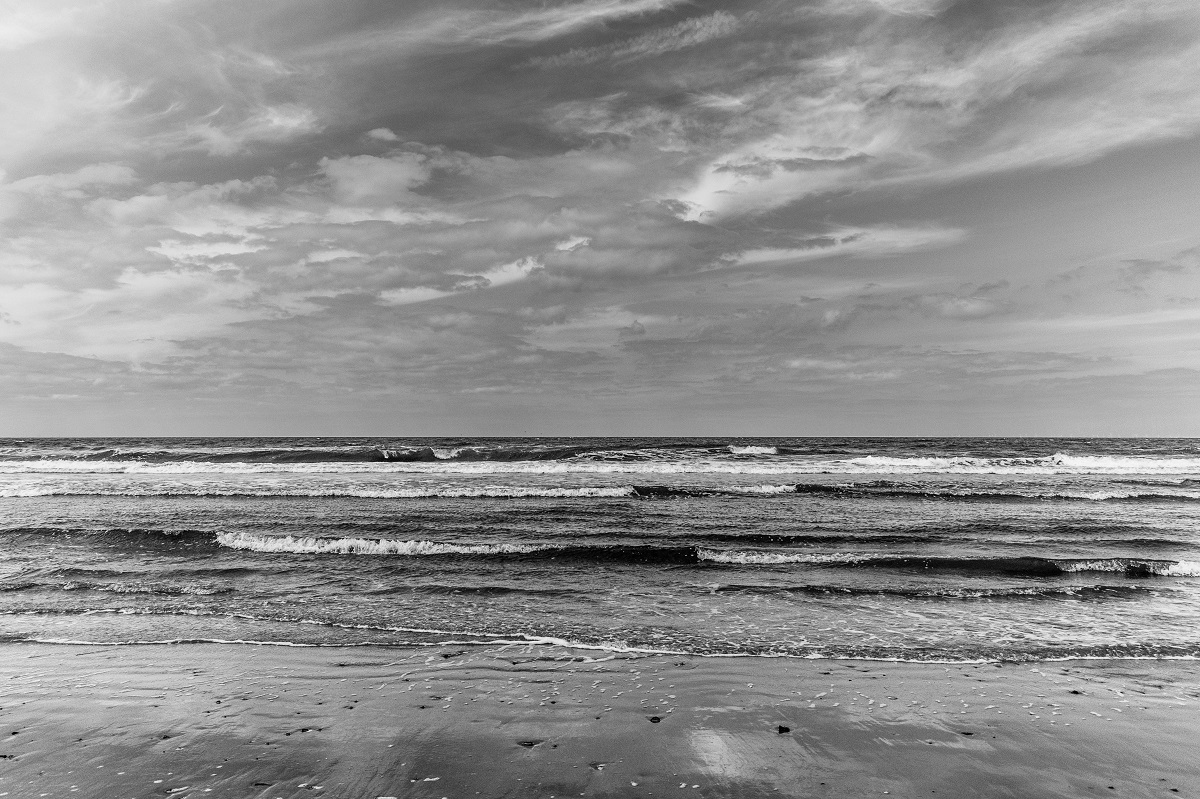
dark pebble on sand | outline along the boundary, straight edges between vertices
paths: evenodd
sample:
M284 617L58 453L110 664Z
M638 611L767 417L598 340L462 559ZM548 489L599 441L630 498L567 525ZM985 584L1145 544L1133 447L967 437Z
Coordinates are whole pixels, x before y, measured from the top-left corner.
M785 734L790 732L792 728L780 724L777 728L778 734Z
M659 723L661 720L661 718L657 716L652 716L648 718L651 723Z

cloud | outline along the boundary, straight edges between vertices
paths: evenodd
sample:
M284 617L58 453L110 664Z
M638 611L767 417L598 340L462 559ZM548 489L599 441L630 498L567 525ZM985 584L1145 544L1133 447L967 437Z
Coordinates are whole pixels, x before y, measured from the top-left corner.
M680 4L681 0L588 0L584 2L560 3L517 14L469 15L463 21L450 16L442 22L443 30L460 40L493 43L508 41L537 41L557 38L581 29L631 17L644 16L660 12Z
M109 163L88 165L70 173L31 176L2 186L5 190L36 193L62 193L90 186L103 185L126 185L136 181L136 173L130 167L118 164Z
M737 18L725 11L719 11L706 16L690 18L670 26L635 37L601 46L574 49L561 54L531 59L529 65L537 68L552 69L593 64L604 61L631 61L665 54L701 44L732 34L738 26Z
M1192 90L1200 76L1200 44L1193 38L1167 36L1161 48L1145 52L1134 42L1176 25L1194 25L1200 18L1194 5L1172 1L1149 10L1129 4L1113 4L1101 10L1064 6L991 32L984 38L954 36L949 27L899 19L892 30L881 24L866 44L826 47L794 63L794 70L743 84L740 96L745 116L722 126L740 144L712 158L688 191L676 196L714 218L763 211L828 191L958 180L980 174L1089 161L1122 146L1188 135L1200 129L1200 97ZM843 33L853 36L858 29L851 25Z
M399 137L392 131L386 128L376 128L367 132L366 136L373 139L380 141L394 142L399 140Z
M411 190L427 182L430 177L430 170L426 163L427 158L415 153L405 153L387 158L365 155L322 160L320 164L322 170L331 180L337 193L342 200L352 203L369 202L392 202L412 198Z
M4 385L21 397L224 396L234 409L267 397L341 411L348 396L372 397L358 408L407 406L459 420L536 407L541 419L585 401L619 419L616 407L685 407L724 420L732 407L791 408L801 394L834 415L862 399L880 414L940 395L987 399L986 387L1129 375L1193 362L1190 334L1200 293L1189 191L1200 164L1176 139L1200 136L1200 12L1191 0L1087 6L1063 1L998 6L922 0L834 0L790 5L753 0L724 8L666 0L563 0L496 4L348 1L333 15L298 0L264 4L107 2L17 3L0 26L0 288L0 357L15 370Z
M1118 279L1123 284L1126 291L1140 295L1147 295L1155 285L1169 284L1182 282L1184 287L1193 282L1189 279L1200 272L1200 247L1193 247L1178 253L1167 259L1134 259L1126 262L1119 270Z
M988 317L1005 311L1005 306L992 298L977 296L963 296L947 293L920 295L909 300L913 306L920 311L956 319L975 319Z
M882 257L908 251L929 249L950 246L963 240L966 234L965 230L948 228L914 228L878 227L874 228L841 228L803 242L803 246L757 248L744 251L734 259L738 265L808 261L815 259L849 255L856 257Z
M521 280L527 277L536 269L542 266L535 258L527 257L514 262L502 265L483 272L478 276L486 280L488 285L495 286L503 285Z
M0 50L8 50L19 49L53 37L73 27L80 15L81 9L41 2L10 2L6 4L4 19L0 24Z
M650 17L684 4L683 0L585 0L584 1L527 4L527 8L471 8L469 3L457 6L435 5L431 11L418 4L398 6L395 20L378 20L377 26L367 29L349 29L309 47L306 56L327 59L352 54L355 59L369 58L377 54L413 56L441 46L476 47L534 45L625 20Z
M0 326L0 341L29 348L92 358L140 361L157 359L174 352L178 340L214 333L230 323L259 316L255 311L237 307L251 297L254 288L235 278L197 270L172 270L149 272L126 268L110 286L73 291L46 284L30 283L6 288L2 303L7 323Z
M280 143L318 132L320 125L317 116L312 110L296 104L259 107L236 121L224 124L207 119L188 125L183 132L183 146L191 145L205 150L212 155L233 155L259 143Z

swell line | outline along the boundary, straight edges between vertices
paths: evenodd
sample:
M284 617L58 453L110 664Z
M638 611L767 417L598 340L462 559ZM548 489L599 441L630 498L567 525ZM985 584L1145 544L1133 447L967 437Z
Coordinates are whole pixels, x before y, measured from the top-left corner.
M660 484L568 486L522 485L391 485L372 482L316 485L243 482L162 482L96 483L81 481L43 481L0 485L0 497L96 496L226 498L271 498L282 497L402 499L607 499L671 500L720 497L765 498L798 495L819 496L831 499L907 499L955 502L1012 503L1048 502L1183 503L1200 502L1200 494L1185 488L1174 491L1112 489L1059 491L977 488L962 486L925 486L881 480L843 484L813 483L743 484L707 486Z
M588 546L566 546L543 543L457 543L416 540L314 537L233 532L217 534L217 543L228 548L272 554L326 555L513 557L674 565L712 564L742 566L784 566L878 568L1041 577L1090 572L1108 572L1134 577L1168 576L1175 577L1200 576L1200 562L1136 558L1050 558L1030 556L1006 557L949 557L893 556L859 552L815 553L773 550L717 549L689 546L607 545Z

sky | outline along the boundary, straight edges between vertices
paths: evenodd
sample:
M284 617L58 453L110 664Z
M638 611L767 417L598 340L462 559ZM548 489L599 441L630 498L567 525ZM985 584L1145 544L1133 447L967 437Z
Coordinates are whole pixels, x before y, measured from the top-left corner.
M1193 0L743 0L93 0L0 0L0 400L0 435L1200 435L1200 5Z

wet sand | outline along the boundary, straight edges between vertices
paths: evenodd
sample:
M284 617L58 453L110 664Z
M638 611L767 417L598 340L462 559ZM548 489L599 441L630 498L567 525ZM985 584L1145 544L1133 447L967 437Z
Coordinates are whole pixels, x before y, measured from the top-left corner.
M954 665L776 659L711 659L657 656L596 658L596 653L525 647L485 649L328 649L202 644L166 646L95 647L7 644L0 651L0 796L19 797L367 797L824 797L952 797L1197 796L1200 786L1200 664L1173 660Z

